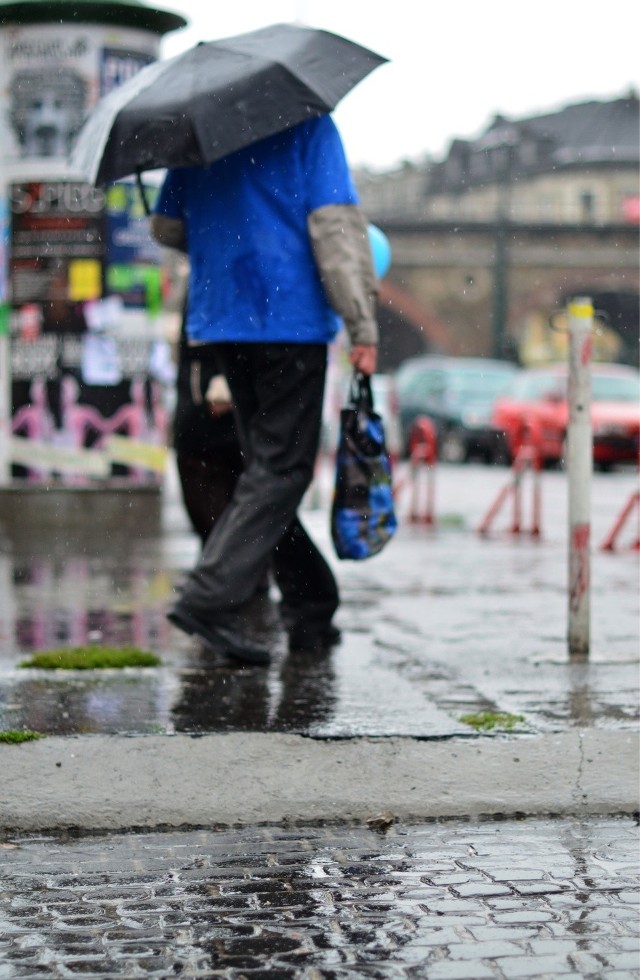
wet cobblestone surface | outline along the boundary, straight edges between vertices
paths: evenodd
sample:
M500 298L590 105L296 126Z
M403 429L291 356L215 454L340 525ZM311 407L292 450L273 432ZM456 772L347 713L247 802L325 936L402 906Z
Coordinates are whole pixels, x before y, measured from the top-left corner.
M434 980L474 978L600 978L626 980L640 976L640 918L638 914L638 825L623 817L582 820L535 820L476 823L454 822L391 826L385 833L368 827L278 828L160 833L74 839L19 837L0 841L0 978L224 977L233 980L248 978L427 978Z

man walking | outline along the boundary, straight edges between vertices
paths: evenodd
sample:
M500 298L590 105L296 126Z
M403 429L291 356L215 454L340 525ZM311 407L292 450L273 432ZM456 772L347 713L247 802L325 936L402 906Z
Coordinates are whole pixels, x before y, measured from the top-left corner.
M377 360L376 283L367 229L338 132L330 116L318 116L228 156L209 166L168 171L152 220L152 232L160 243L187 251L191 267L186 330L190 344L213 344L231 391L244 457L244 468L230 502L207 541L201 557L167 617L179 628L240 662L267 664L270 651L246 637L243 610L270 561L281 596L281 613L292 650L322 650L338 642L339 632L331 621L340 601L331 569L297 518L297 509L311 481L319 442L328 346L344 321L349 335L351 364L365 375L374 374Z

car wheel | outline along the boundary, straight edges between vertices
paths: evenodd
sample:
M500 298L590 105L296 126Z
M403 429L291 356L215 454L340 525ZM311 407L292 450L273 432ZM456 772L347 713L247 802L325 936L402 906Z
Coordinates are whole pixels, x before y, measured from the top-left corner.
M451 427L443 436L440 449L440 456L443 461L454 463L460 463L466 461L468 454L464 432L461 428Z

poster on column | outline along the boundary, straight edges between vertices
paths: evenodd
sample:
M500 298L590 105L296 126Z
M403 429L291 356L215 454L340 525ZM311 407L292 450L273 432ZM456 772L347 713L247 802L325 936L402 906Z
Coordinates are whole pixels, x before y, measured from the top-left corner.
M160 305L161 252L150 244L148 230L129 201L130 188L118 192L118 185L101 189L55 177L62 172L72 142L93 103L156 58L157 36L141 31L66 24L24 28L2 32L6 57L0 70L0 84L8 110L10 135L4 156L14 177L7 186L8 265L7 288L11 311L12 435L12 476L35 481L85 482L98 478L160 484L167 427L165 409L167 378L158 378L151 369L157 340L153 323ZM113 202L124 198L129 204L114 217ZM39 179L19 179L35 173Z
M139 263L139 252L132 246L119 255L120 286L124 280L128 289L105 289L105 274L109 278L109 220L101 192L87 193L87 186L53 182L32 182L10 185L11 222L9 276L12 286L12 352L13 437L38 441L40 452L30 454L34 465L26 466L23 457L14 465L13 476L39 480L55 476L65 481L113 476L144 483L160 481L164 456L149 449L166 445L167 420L164 406L167 378L154 376L150 368L158 341L149 325L158 310L160 271L148 255ZM142 323L127 325L127 303L143 315ZM131 295L131 286L142 283L143 292ZM96 467L95 453L99 453L104 465Z
M162 280L163 254L160 247L150 234L148 217L145 212L139 188L135 182L120 181L109 186L106 193L105 213L106 219L105 233L106 247L106 289L109 294L120 296L126 308L135 309L145 309L152 318L160 312L162 301ZM144 191L147 202L152 208L158 191L158 186L146 185Z
M46 23L3 28L0 34L2 48L0 60L0 91L8 124L2 154L5 164L20 160L34 161L43 159L64 162L88 113L100 97L119 85L157 57L158 37L151 32L119 27L114 24L108 26Z
M95 100L96 38L91 29L52 24L28 27L15 27L5 32L0 75L7 122L3 155L6 163L19 160L65 160L89 108Z

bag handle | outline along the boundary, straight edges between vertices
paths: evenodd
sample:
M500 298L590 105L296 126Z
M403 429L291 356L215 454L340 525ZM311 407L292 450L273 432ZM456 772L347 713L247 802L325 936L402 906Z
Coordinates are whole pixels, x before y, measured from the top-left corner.
M351 381L350 394L350 401L356 407L360 407L369 412L374 411L373 398L370 377L357 370L354 370Z

